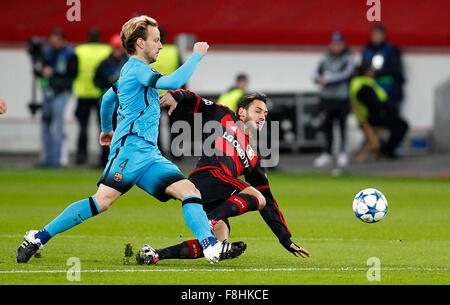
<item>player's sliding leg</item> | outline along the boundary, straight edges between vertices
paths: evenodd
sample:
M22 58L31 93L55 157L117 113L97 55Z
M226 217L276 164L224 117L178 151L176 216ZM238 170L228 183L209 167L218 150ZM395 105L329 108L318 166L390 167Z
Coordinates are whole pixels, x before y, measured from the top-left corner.
M229 234L229 228L223 220L227 218L240 215L249 211L260 210L264 207L266 202L264 197L259 191L252 187L247 187L237 194L232 196L217 207L207 213L209 219L211 219L211 226L215 233L217 240L221 241L228 240ZM167 259L193 259L204 256L200 252L202 249L197 240L190 240L173 246L157 250L148 245L144 245L137 256L138 262L142 264L154 264L160 260ZM246 244L242 242L231 243L231 250L227 258L233 258L242 254L246 248Z
M200 242L201 247L203 251L204 256L209 262L214 263L226 258L228 258L229 254L232 250L232 246L225 241L219 243L213 235L212 235L208 219L204 210L203 209L202 201L200 192L195 187L193 183L186 179L175 182L166 189L166 193L182 201L182 205L184 218L187 225L191 230Z
M250 211L262 210L265 206L266 201L263 195L259 191L252 187L248 187L236 195L234 195L229 198L217 207L214 209L208 212L208 218L217 221L223 219L240 215Z
M188 240L179 244L165 248L155 250L149 245L144 245L136 257L138 263L147 265L154 264L161 260L172 259L195 259L199 258L204 257L203 250L198 240ZM246 244L243 242L237 242L229 244L222 244L230 247L230 251L224 251L224 255L221 259L231 259L235 258L239 256L244 252L246 248Z
M188 240L179 244L156 250L149 245L144 245L143 247L136 256L136 259L139 264L147 264L145 265L156 264L159 260L174 259L196 259L204 256L202 248L198 240ZM229 224L222 220L221 220L216 223L216 228L217 240L222 241L228 240L230 231ZM246 243L242 242L237 242L231 243L231 249L224 258L231 259L240 256L246 249Z
M25 235L24 240L17 250L16 257L18 263L26 263L39 249L43 249L43 245L45 244L53 237L57 234L65 231L104 211L119 197L121 193L112 188L102 184L100 184L98 191L94 196L75 202L70 205L52 221L42 229L40 231L32 230L28 231Z

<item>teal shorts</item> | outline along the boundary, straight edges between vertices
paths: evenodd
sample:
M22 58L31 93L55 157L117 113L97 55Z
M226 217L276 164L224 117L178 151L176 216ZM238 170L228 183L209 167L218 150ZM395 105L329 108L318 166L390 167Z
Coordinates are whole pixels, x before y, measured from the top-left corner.
M120 141L115 142L111 148L108 162L98 184L103 184L115 189L123 194L136 185L159 200L164 202L173 198L165 193L167 187L176 182L186 178L177 166L162 156L157 146L134 134L129 134Z

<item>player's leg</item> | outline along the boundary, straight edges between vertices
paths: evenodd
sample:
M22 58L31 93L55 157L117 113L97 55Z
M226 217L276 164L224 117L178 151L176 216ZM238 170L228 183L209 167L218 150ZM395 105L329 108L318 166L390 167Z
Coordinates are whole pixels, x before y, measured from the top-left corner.
M189 178L200 191L203 197L205 206L208 211L208 218L212 220L218 220L240 215L250 211L254 211L263 209L266 203L265 198L259 191L249 185L248 183L235 178L228 175L219 169L210 169L193 172Z
M205 257L209 262L214 263L220 260L228 257L230 251L232 251L232 245L225 243L219 243L212 234L207 216L203 208L201 194L194 184L188 180L174 164L161 156L159 160L155 161L147 170L139 180L137 185L161 201L166 201L172 198L179 199L182 203L183 215L187 225L199 241L204 251Z
M161 156L159 161L155 161L147 170L138 181L137 185L159 200L164 202L172 198L179 199L182 203L183 214L186 224L200 242L202 248L206 250L208 248L212 249L218 243L212 234L206 214L203 209L201 195L195 187L181 172L174 164ZM219 253L215 253L212 257L208 256L207 259L214 263L220 260Z
M27 262L36 251L49 241L52 237L73 227L109 208L114 201L122 194L128 191L134 185L136 176L139 171L140 167L133 162L128 162L127 160L140 161L139 157L129 158L135 154L136 147L130 138L131 145L124 146L126 140L113 144L112 149L113 152L100 180L98 189L95 195L78 201L71 204L51 222L39 231L31 230L26 233L23 243L19 247L16 254L17 262ZM126 160L128 166L124 166Z
M37 250L43 249L43 245L47 243L55 235L65 231L104 211L122 194L116 190L102 184L97 191L95 195L78 201L71 204L53 220L42 229L40 231L32 230L27 232L22 243L17 250L16 257L18 263L26 263Z
M203 249L197 239L192 240L187 240L175 245L159 249L156 250L149 245L144 245L137 256L138 263L147 265L154 264L161 260L174 259L195 259L204 257ZM230 244L231 249L227 254L226 258L231 259L236 258L242 254L246 249L246 245L243 241ZM224 226L223 230L219 230L224 234L218 234L216 238L220 241L226 241L229 237L229 224L221 220L216 226Z
M238 216L247 212L251 211L262 210L265 206L266 202L265 198L259 191L252 187L247 187L239 193L232 196L208 213L208 218L213 219L217 221L226 218Z

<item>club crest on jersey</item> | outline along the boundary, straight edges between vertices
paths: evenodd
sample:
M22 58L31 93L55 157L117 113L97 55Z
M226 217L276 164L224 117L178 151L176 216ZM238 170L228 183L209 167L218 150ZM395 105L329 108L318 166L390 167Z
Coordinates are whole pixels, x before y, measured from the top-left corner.
M113 178L116 182L120 182L122 180L123 176L124 175L116 172Z
M246 148L246 152L249 160L252 161L255 156L256 155L254 151L250 145L249 143Z

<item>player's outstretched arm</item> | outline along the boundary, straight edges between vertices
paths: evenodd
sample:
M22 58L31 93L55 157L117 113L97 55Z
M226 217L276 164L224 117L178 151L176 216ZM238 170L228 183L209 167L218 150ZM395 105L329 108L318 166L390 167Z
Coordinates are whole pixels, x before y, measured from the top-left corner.
M197 42L194 46L193 53L187 61L175 71L171 75L165 76L167 75L162 76L157 80L155 84L155 88L158 89L173 90L182 87L190 78L194 72L202 58L206 55L209 45L205 42Z
M309 257L310 253L305 249L299 246L291 240L292 235L287 227L286 223L282 214L276 202L271 193L270 189L268 187L260 190L266 199L266 205L263 209L259 211L261 215L267 224L278 238L280 243L284 248L292 253L296 256L299 255L302 257Z
M250 175L246 176L246 181L259 190L266 200L266 205L263 209L259 211L263 219L277 237L281 245L287 250L296 256L300 255L302 257L309 257L310 253L305 249L299 246L291 240L292 235L287 226L282 213L277 204L271 192L268 180L264 170L259 164Z

